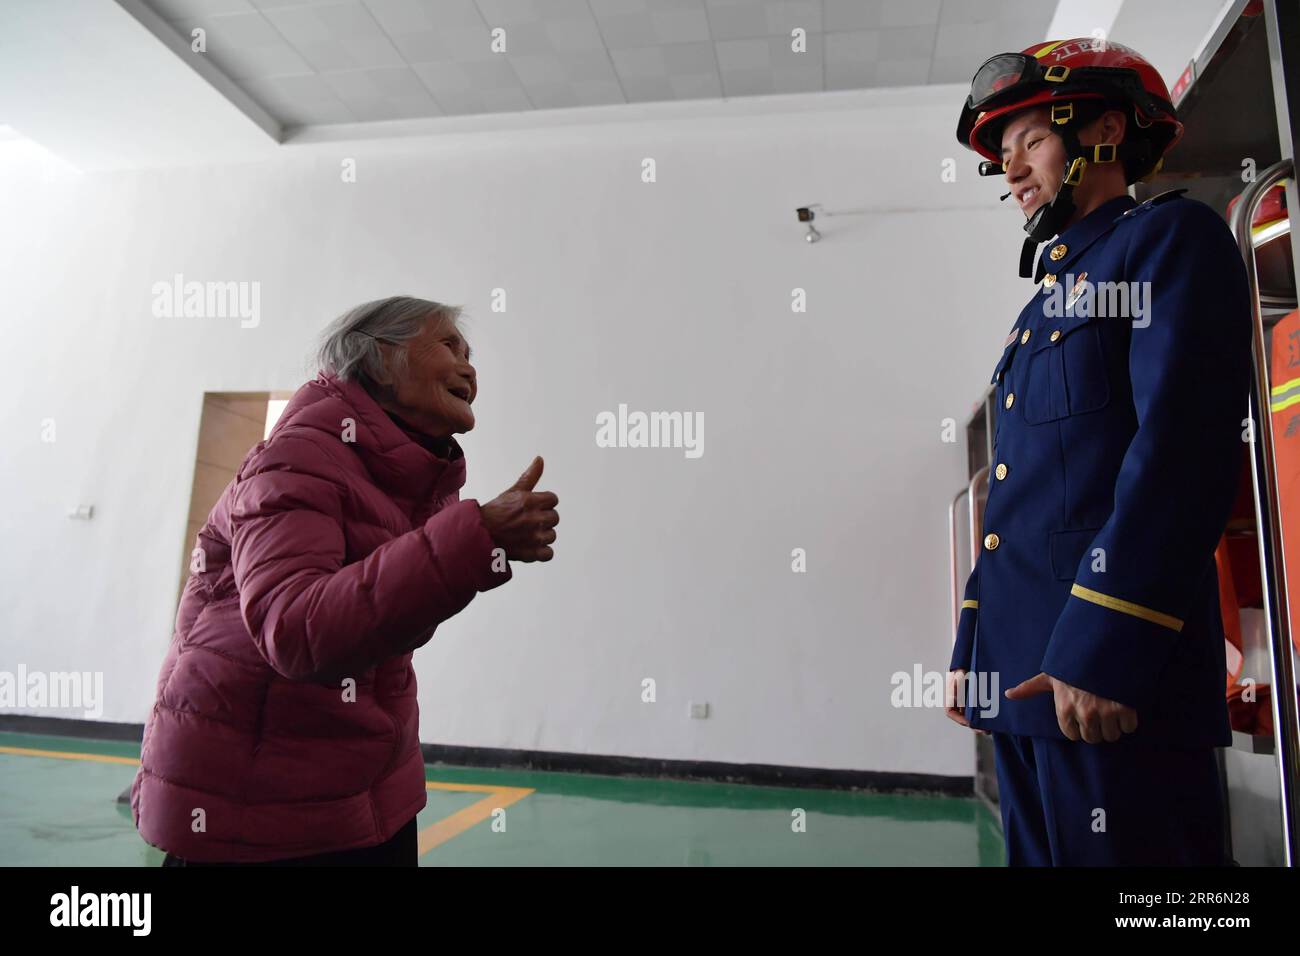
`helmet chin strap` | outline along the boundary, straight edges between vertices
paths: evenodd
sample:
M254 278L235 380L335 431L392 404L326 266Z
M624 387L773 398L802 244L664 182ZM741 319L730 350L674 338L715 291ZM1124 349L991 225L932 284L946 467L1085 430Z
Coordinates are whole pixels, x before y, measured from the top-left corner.
M1066 156L1061 183L1051 202L1043 205L1029 218L1024 227L1027 237L1023 245L1020 260L1020 277L1027 278L1033 276L1035 282L1040 281L1046 270L1042 267L1034 268L1035 254L1038 245L1058 234L1063 230L1076 209L1073 194L1076 187L1082 182L1090 157L1099 162L1115 161L1115 147L1088 147L1081 146L1076 129L1085 120L1076 114L1073 102L1052 105L1051 118L1053 129L1064 145Z
M1060 233L1076 208L1073 198L1074 188L1081 179L1087 161L1080 156L1073 160L1067 160L1065 173L1060 186L1052 201L1039 207L1026 223L1024 227L1027 236L1022 247L1020 262L1020 276L1026 279L1034 275L1035 252L1039 244ZM1070 181L1076 160L1079 164L1074 182ZM1042 276L1035 276L1035 281L1039 281Z
M1082 182L1089 164L1102 164L1120 161L1144 162L1143 146L1128 143L1083 146L1078 139L1078 129L1100 114L1095 107L1086 106L1076 111L1072 102L1054 104L1051 108L1051 131L1060 138L1066 155L1061 182L1051 202L1041 205L1023 226L1027 236L1022 247L1019 275L1040 282L1046 270L1041 261L1035 269L1036 246L1063 231L1076 209L1073 192ZM993 176L1005 173L1007 163L986 160L979 164L980 176ZM1000 198L1004 200L1012 194L1008 193Z

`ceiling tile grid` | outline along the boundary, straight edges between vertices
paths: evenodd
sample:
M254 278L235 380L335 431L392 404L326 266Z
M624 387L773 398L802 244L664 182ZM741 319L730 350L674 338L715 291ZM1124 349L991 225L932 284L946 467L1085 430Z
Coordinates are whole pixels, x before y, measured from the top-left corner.
M206 32L206 57L286 127L615 104L813 92L967 81L986 56L1042 40L1056 4L1039 0L144 0L174 30L188 40L197 27ZM792 30L805 30L806 50L792 50ZM505 49L492 48L498 35Z

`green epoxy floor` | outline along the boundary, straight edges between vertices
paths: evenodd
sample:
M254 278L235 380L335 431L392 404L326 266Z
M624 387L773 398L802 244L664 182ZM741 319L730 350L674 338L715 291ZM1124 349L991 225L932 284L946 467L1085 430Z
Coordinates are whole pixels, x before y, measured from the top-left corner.
M890 865L1001 866L1004 860L1000 828L991 813L975 799L750 786L580 774L479 769L439 765L426 767L426 779L436 784L418 821L419 829L444 837L421 856L421 866L541 865ZM0 866L159 866L163 853L145 844L133 828L128 805L115 801L135 777L133 764L0 753ZM0 732L0 747L138 759L138 744ZM487 808L504 801L504 833L494 830L491 817L461 829L452 816L484 801ZM526 788L532 791L511 804L482 788ZM791 832L792 809L806 810L806 832ZM470 785L479 790L441 789Z

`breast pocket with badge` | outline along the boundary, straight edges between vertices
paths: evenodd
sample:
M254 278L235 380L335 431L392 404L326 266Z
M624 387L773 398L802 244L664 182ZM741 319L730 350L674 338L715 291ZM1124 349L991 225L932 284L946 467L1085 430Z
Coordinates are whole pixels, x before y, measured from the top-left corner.
M1022 386L1023 416L1027 424L1040 424L1099 410L1108 404L1110 396L1109 378L1100 324L1104 317L1086 314L1047 318L1045 325L1021 348L1025 372Z

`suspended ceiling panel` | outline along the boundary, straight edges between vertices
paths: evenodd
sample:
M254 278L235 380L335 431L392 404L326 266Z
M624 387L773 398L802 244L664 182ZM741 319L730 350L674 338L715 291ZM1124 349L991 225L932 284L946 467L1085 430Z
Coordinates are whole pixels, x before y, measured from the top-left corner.
M205 31L207 52L185 54L203 58L286 128L607 105L967 82L980 62L993 52L1023 48L1044 38L1057 4L1040 0L142 0L166 27L188 43L197 27ZM791 51L791 30L807 31L807 52ZM493 32L504 31L505 52L493 51Z

